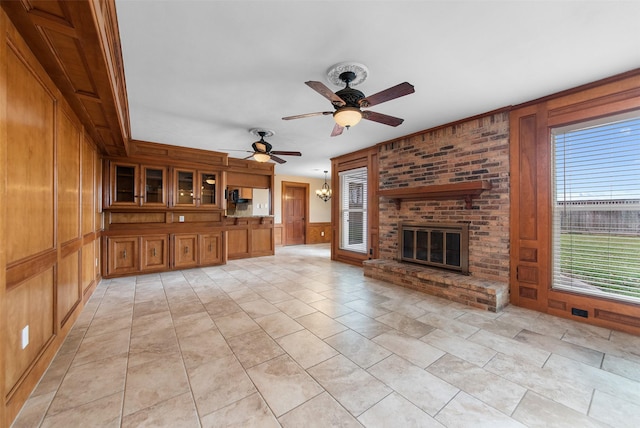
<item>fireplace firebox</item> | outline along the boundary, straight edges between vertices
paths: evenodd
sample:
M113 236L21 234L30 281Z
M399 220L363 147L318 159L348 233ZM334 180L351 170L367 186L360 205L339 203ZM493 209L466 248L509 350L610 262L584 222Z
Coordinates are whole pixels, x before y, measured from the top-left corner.
M399 223L399 257L401 261L414 263L458 271L468 276L468 246L468 223Z

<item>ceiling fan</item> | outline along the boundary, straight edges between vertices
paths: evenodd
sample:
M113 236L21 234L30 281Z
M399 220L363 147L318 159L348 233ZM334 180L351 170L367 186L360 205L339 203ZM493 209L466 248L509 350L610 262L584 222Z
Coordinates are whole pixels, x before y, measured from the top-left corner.
M392 87L367 97L360 91L348 85L357 77L353 71L346 71L339 74L339 79L345 83L345 88L334 93L322 83L317 81L306 81L307 85L332 102L335 111L326 111L283 117L283 121L322 115L333 115L336 123L330 136L336 136L342 134L343 130L357 124L362 118L395 127L403 123L403 119L363 109L369 107L416 92L412 84L405 82Z
M253 143L252 142L253 154L244 159L248 159L252 157L259 162L267 162L271 160L281 164L286 163L286 161L276 155L287 156L302 156L301 152L293 151L272 151L272 145L264 140L264 137L273 135L273 132L261 130L251 130L253 134L260 136L260 140Z

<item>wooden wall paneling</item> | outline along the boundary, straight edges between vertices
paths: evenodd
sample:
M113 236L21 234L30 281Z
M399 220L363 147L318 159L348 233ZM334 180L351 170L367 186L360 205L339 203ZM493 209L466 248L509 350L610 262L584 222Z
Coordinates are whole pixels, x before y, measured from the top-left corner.
M331 222L316 222L309 224L308 229L307 244L312 244L327 243L331 242Z
M249 236L249 229L247 226L246 228L236 229L231 229L227 231L227 239L228 259L240 258L249 257L249 243L250 245Z
M57 168L57 232L58 242L62 244L80 238L81 182L81 141L82 131L64 108L58 108L56 132L56 146L57 158L63 167Z
M55 329L54 320L54 268L51 267L9 291L6 296L7 322L7 335L4 339L3 350L6 360L6 376L3 397L11 398L30 368L48 343L53 337ZM21 340L22 331L27 325L29 329L29 343L23 350Z
M7 75L6 96L10 101L7 106L7 141L11 142L7 148L6 174L7 188L6 198L3 202L7 210L6 223L7 263L14 263L26 257L55 248L55 231L54 144L55 99L42 80L40 75L33 69L34 65L24 57L30 55L24 45L18 45L18 40L10 40L6 58Z
M274 244L275 246L279 246L283 245L283 230L284 228L282 223L279 223L274 225Z
M60 259L58 263L56 284L55 288L56 292L57 320L59 326L63 326L73 311L81 300L81 287L79 283L80 273L80 251L75 251L65 257Z
M540 310L546 306L546 297L549 284L547 276L549 260L537 255L550 253L545 247L548 243L550 226L549 221L550 199L547 186L540 182L541 174L549 173L549 165L545 165L549 150L547 130L544 126L546 114L543 106L531 106L511 111L510 120L511 204L510 213L513 226L511 230L510 281L511 286L510 297L512 303L518 305ZM531 257L535 252L536 258Z
M82 262L81 265L81 289L82 295L85 295L90 288L95 284L96 278L96 271L95 240L91 239L82 246L81 255Z
M6 170L8 141L6 132L7 126L7 75L6 70L7 44L4 36L0 41L0 201L4 201L0 205L0 342L2 350L0 354L0 393L2 393L0 401L0 427L9 424L6 414L5 395L6 388L5 379L5 363L8 354L4 350L6 346L6 337L8 339L6 285L6 242L7 237L5 231L6 211ZM0 35L7 34L8 19L0 7Z
M252 256L265 255L272 255L274 251L273 244L273 227L253 227L251 231L251 252Z
M83 138L81 157L81 198L82 202L81 217L82 221L81 230L81 237L96 231L94 224L95 200L94 196L96 192L96 178L95 166L96 162L95 157L97 156L94 145L89 138Z

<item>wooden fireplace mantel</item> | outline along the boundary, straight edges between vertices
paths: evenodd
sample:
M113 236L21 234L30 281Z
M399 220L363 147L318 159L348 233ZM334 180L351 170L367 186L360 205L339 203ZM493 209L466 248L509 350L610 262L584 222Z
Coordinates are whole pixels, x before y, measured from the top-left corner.
M406 187L390 189L382 189L377 192L379 196L386 197L394 201L397 209L400 209L402 201L429 200L444 200L463 199L465 202L465 209L472 209L472 199L476 197L486 190L490 190L492 186L490 182L486 180L478 180L476 181L467 181L463 182L439 185L433 185L414 187Z

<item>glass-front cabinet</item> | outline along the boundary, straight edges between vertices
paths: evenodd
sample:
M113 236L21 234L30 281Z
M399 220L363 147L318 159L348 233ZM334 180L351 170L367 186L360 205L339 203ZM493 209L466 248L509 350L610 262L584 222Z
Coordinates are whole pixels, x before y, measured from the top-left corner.
M115 206L167 206L166 192L167 172L167 167L152 166L136 164L117 163L113 163L111 167L111 198L110 205Z
M219 173L184 169L174 169L174 179L175 185L174 190L173 205L177 207L206 207L213 208L219 205L218 191Z

